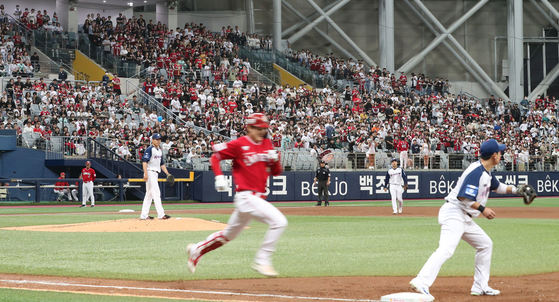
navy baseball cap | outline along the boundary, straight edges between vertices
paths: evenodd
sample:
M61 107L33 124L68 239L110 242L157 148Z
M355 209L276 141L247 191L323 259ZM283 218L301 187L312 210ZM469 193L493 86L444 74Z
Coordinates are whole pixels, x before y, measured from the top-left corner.
M488 157L494 154L495 153L502 151L506 149L506 145L502 144L500 144L494 139L490 139L481 144L480 153L481 157Z
M397 162L398 160L396 158L392 158L391 163L395 161Z
M156 133L152 135L152 139L161 139L161 135L158 133Z

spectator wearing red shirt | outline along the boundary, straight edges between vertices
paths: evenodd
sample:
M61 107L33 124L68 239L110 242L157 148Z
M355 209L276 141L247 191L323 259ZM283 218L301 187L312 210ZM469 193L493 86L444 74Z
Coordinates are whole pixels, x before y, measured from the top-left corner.
M400 165L404 170L407 166L408 160L408 155L409 145L408 143L404 138L397 143L397 149L400 154Z
M115 73L113 78L112 81L113 86L113 90L119 97L121 94L121 80L117 77L119 76Z

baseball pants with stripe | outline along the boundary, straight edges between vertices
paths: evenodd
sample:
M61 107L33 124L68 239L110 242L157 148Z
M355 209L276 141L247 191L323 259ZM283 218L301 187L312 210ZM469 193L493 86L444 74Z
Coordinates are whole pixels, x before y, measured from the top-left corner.
M204 254L215 249L236 238L253 219L269 225L269 228L265 236L262 244L256 255L254 263L262 265L272 265L271 257L276 249L276 245L288 224L286 217L275 207L265 200L249 191L236 192L234 199L235 209L228 222L227 229L212 234L205 240L197 244L194 253L190 256L198 259Z
M149 170L147 172L148 176L148 180L146 182L146 192L143 203L142 210L140 218L145 219L149 216L150 206L151 208L152 199L155 206L156 210L158 214L158 218L162 219L161 218L166 215L162 206L160 189L158 182L158 177L159 173L155 171Z

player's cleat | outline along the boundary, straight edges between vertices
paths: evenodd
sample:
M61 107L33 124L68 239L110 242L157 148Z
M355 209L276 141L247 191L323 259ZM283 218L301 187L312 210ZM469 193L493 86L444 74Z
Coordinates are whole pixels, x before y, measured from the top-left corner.
M194 273L196 268L197 262L196 260L192 258L192 248L196 245L194 244L188 244L186 248L186 251L188 256L188 260L187 264L188 270L192 273Z
M412 289L419 293L429 295L431 296L430 292L428 287L422 284L422 283L415 279L414 279L409 283Z
M316 206L321 206L323 204L320 202L315 205Z
M500 294L500 291L498 290L493 289L489 287L488 288L480 293L471 291L471 295L474 296L480 296L485 295L492 296L496 296Z
M397 215L398 213L399 212L395 211L394 210L393 215Z
M152 220L155 218L151 216L146 217L148 218L141 218L141 220Z
M159 219L161 219L166 220L171 218L172 217L168 215L164 215L164 216Z
M81 208L83 208L87 206L82 204L80 207Z
M91 205L91 208L95 207L95 205Z
M424 169L428 169L428 167L426 166L424 166Z
M325 206L329 206L329 202L325 202Z
M251 266L254 270L263 275L270 277L275 277L279 275L271 265L264 265L253 263Z

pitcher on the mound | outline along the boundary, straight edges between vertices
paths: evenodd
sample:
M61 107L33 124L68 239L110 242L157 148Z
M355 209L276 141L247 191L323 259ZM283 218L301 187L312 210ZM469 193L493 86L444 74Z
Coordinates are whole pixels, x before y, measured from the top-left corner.
M273 267L271 258L276 249L276 245L287 225L287 218L276 208L265 200L267 179L270 174L275 176L281 174L282 170L278 153L273 148L271 141L267 137L269 124L266 115L259 113L253 113L247 117L246 122L248 134L233 141L212 146L214 153L211 159L212 169L215 174L215 187L217 191L224 191L228 189L228 184L219 166L220 160L233 159L233 169L232 173L236 192L234 198L235 209L229 220L227 229L212 234L207 239L196 244L187 245L188 261L188 269L193 273L201 257L205 254L220 247L230 241L236 238L253 219L268 224L269 228L262 244L256 255L252 268L263 275L270 276L277 276L278 274Z

